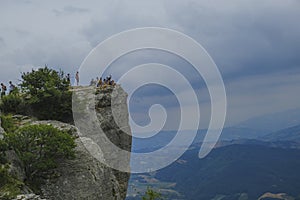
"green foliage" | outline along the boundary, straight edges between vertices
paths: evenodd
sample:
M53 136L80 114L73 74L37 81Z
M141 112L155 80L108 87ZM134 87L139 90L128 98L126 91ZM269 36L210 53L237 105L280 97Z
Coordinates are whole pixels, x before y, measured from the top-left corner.
M8 148L8 146L4 140L2 139L0 139L0 185L0 199L5 200L13 199L16 195L20 193L20 190L23 185L23 183L22 182L18 180L9 173L9 165L5 157L5 152Z
M8 170L8 165L0 165L0 178L1 176L0 183L0 188L4 186L4 185L8 183L8 179L9 175Z
M162 198L161 194L157 192L150 188L148 188L146 192L145 193L145 194L142 198L142 200L157 200L162 199Z
M17 196L20 192L20 190L23 185L24 184L9 174L8 168L9 170L9 165L7 164L4 165L0 165L0 178L1 176L0 183L0 199L4 200L8 200L13 198Z
M63 72L58 72L52 69L46 67L36 70L32 70L32 72L24 73L22 75L22 82L20 85L22 90L25 95L25 103L30 109L30 114L40 119L53 119L66 122L70 122L72 119L72 94L69 90L69 84L65 77Z
M2 139L0 139L0 165L5 163L6 162L5 153L5 152L8 148L8 146L6 142Z
M59 159L70 158L74 157L74 152L75 144L74 139L71 135L64 131L59 130L51 125L28 125L19 129L13 133L8 133L5 135L5 139L9 145L15 151L19 158L23 161L27 178L31 181L35 178L35 176L47 171L56 167Z
M9 113L13 113L26 114L26 111L23 99L22 100L21 94L17 91L19 90L16 90L14 91L8 95L2 97L1 100L0 108L2 112L7 114Z
M16 94L14 95L19 94L20 94L19 88L18 87L14 87L12 91L10 91L10 94Z
M69 89L69 83L65 77L62 71L59 72L54 70L46 67L36 70L32 70L31 72L23 73L21 77L22 81L20 85L21 87L21 91L20 93L18 87L8 95L2 97L0 107L1 111L6 114L15 114L30 115L42 120L57 120L65 122L72 122L72 93Z
M2 115L0 116L1 120L1 124L2 128L6 131L4 132L11 133L17 130L17 126L15 124L14 120L11 115Z

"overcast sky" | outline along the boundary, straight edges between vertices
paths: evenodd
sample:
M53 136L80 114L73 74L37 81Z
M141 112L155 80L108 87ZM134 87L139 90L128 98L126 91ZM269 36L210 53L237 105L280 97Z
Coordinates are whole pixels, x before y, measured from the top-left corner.
M29 0L0 0L0 81L6 83L10 80L17 82L20 77L20 72L29 70L45 64L56 69L61 69L73 75L89 52L100 42L112 35L128 29L149 26L170 28L186 34L193 38L205 48L217 65L223 77L227 93L228 102L227 125L231 125L251 117L300 107L300 28L299 24L300 14L300 0L267 0L263 1L253 0L214 1L208 0L201 1L197 0L111 0L107 1L99 0L53 0L49 1ZM185 76L190 76L190 80L198 95L203 113L208 113L210 105L206 87L196 87L197 83L204 84L200 77L194 75L193 70L189 68L189 64L172 55L161 52L144 51L130 54L114 63L110 70L116 79L124 68L150 62L164 63L175 67L184 69ZM159 102L166 106L172 115L177 112L178 103L172 94L164 88L153 87L146 88L146 93L140 92L130 105L133 118L140 124L147 124L145 109L151 104ZM179 117L175 117L172 122L177 122ZM203 127L207 123L204 116ZM169 129L176 128L169 124Z

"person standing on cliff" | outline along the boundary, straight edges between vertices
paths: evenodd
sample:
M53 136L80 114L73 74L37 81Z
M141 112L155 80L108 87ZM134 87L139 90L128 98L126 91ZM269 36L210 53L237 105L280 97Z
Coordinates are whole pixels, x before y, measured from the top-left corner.
M66 77L67 81L70 87L71 84L71 80L69 72Z
M102 78L101 76L97 84L97 87L101 87L103 83Z
M77 71L75 76L77 87L79 84L79 72Z
M12 82L13 81L9 81L9 94L10 94L14 91L16 87Z
M4 96L5 96L7 88L2 82L1 84L1 97Z

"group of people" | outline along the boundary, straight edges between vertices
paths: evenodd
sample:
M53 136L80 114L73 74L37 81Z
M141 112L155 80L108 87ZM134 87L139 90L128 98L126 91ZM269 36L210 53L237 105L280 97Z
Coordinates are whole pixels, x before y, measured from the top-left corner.
M1 83L1 97L6 95L7 91L7 86L3 83ZM9 93L12 93L16 88L16 86L11 82L13 81L9 81Z
M109 85L114 86L116 85L115 81L112 79L112 75L110 75L105 78L103 80L101 76L99 80L99 77L95 78L97 79L92 79L90 82L90 86L94 86L101 87Z
M105 78L103 80L101 76L100 80L98 76L96 79L92 78L92 80L90 82L90 86L104 87L108 85L115 86L116 84L114 80L112 79L112 75L110 75ZM78 86L79 86L79 72L77 71L75 75L75 85ZM66 76L66 80L67 80L70 86L71 86L71 77L69 73Z
M75 77L76 85L79 86L79 72L77 71L75 75ZM68 85L71 85L71 77L69 73L66 75L67 82L70 84Z
M112 79L112 75L110 75L103 79L102 80L102 76L99 80L98 76L95 80L93 79L91 80L90 85L91 86L104 87L108 85L115 86L116 84L114 80ZM3 83L1 83L1 97L6 95L7 94L7 86ZM9 81L9 90L8 92L11 93L16 89L16 86L11 82L13 81ZM75 79L76 83L75 83L78 87L79 85L79 72L77 71L75 75ZM69 73L66 76L66 80L67 80L70 86L71 86L71 77Z

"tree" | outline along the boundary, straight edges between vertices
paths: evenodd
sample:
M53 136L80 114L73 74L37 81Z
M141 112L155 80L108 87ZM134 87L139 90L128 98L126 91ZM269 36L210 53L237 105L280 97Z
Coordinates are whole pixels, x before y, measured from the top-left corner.
M157 200L162 199L162 198L161 194L157 192L150 188L147 188L147 192L146 190L145 194L142 198L142 200Z
M25 104L31 108L27 112L31 115L36 117L40 119L52 119L59 120L64 122L68 122L72 121L72 94L69 90L69 85L68 81L61 70L60 72L50 69L46 66L37 70L32 70L31 72L23 73L21 77L23 82L20 85L23 93L25 93Z
M4 139L7 143L16 153L20 159L24 164L24 169L27 177L29 181L33 180L35 176L47 171L56 167L59 159L70 158L74 157L75 153L74 154L75 143L74 138L68 133L55 128L51 125L44 125L28 125L23 127L19 129L13 133L6 133Z
M0 108L2 112L8 114L8 113L12 113L25 114L26 112L26 106L24 105L24 101L21 94L18 89L15 89L13 92L5 96L2 96L1 101Z

